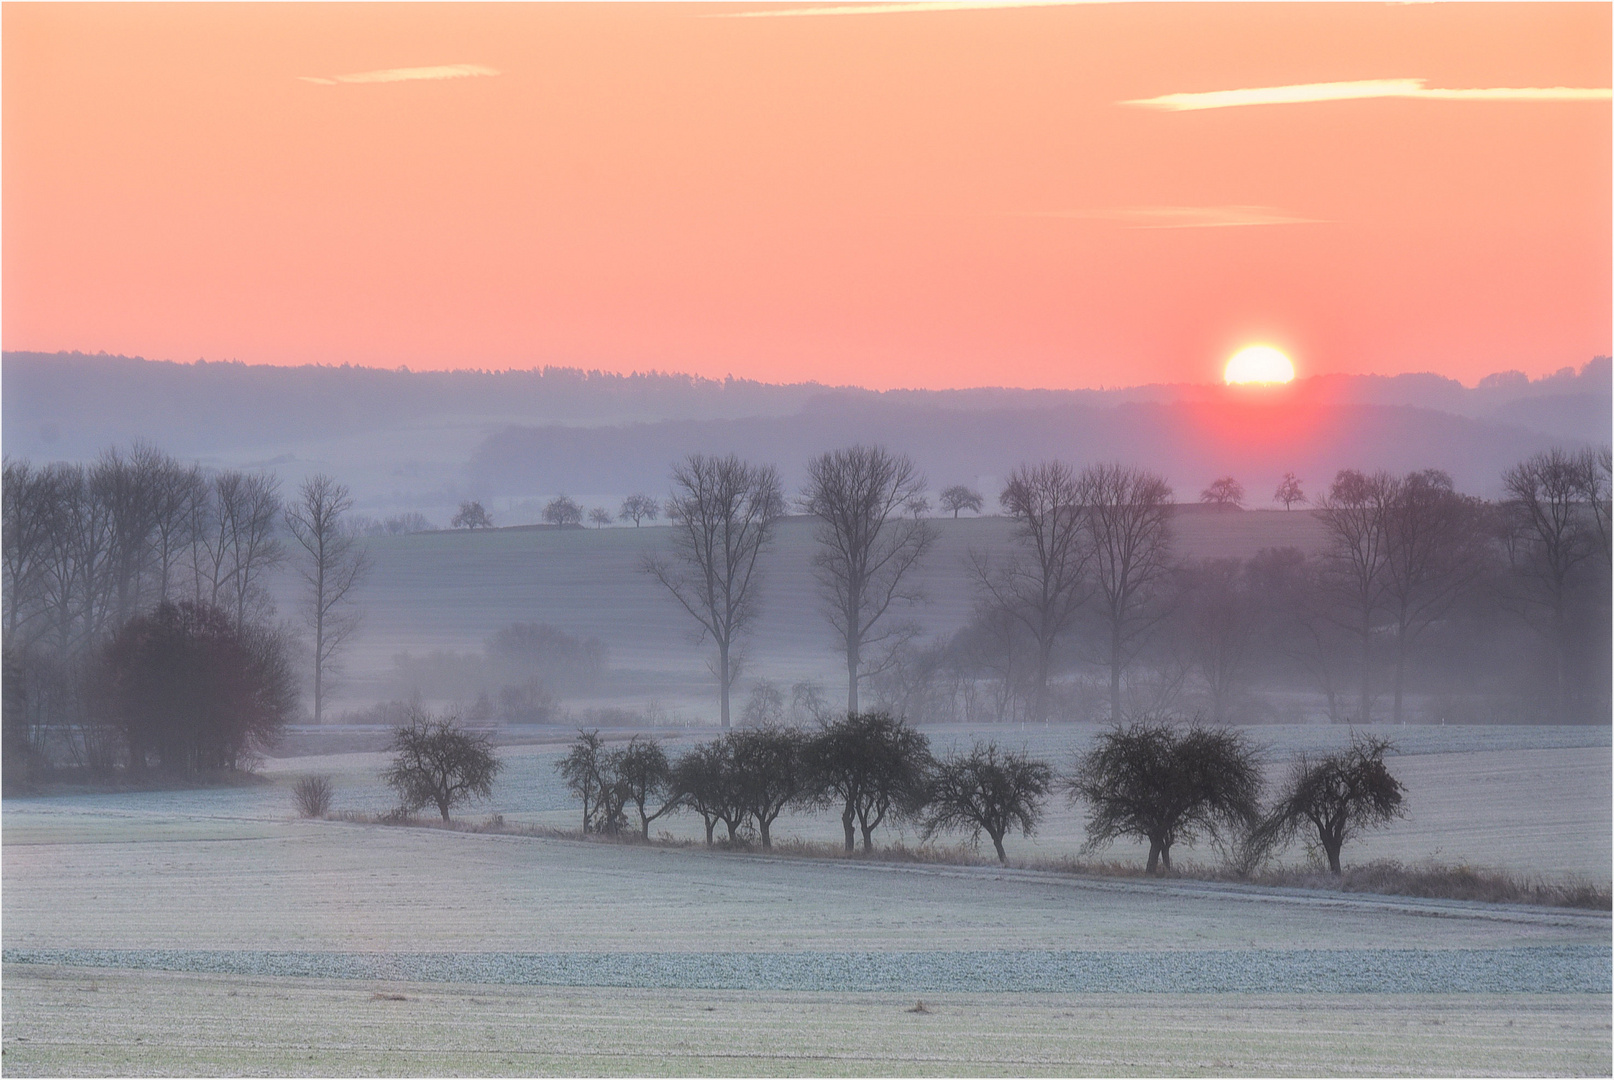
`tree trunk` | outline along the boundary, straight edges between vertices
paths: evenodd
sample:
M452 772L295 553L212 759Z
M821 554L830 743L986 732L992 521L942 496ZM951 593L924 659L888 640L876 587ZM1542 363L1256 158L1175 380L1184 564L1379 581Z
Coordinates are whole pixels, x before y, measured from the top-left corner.
M1371 723L1371 689L1372 643L1370 616L1365 614L1361 631L1362 641L1362 664L1359 709L1359 722L1365 725Z
M1045 643L1039 643L1039 651L1037 677L1034 699L1032 721L1041 722L1047 720L1048 708L1048 682L1051 659L1052 640Z
M860 665L860 643L848 643L847 652L848 686L848 714L856 714L859 710L859 680L858 676Z
M719 642L720 711L721 715L721 729L725 732L730 731L730 690L731 678L729 648L729 642L725 640Z
M1406 644L1404 627L1398 628L1396 645L1397 649L1396 667L1394 677L1392 722L1400 725L1402 718L1404 677L1406 662Z
M1112 627L1110 661L1110 687L1111 723L1118 726L1121 722L1121 651L1119 626Z
M853 852L855 847L854 812L849 800L843 813L842 819L845 836L845 851L849 853Z
M705 834L706 844L709 848L714 845L714 832L716 821L714 817L703 815L705 827Z
M771 849L771 841L769 829L769 821L759 815L757 819L759 835L761 846L765 849Z
M876 826L865 824L862 827L863 851L866 855L871 852L873 848L872 841L872 834Z
M1161 849L1159 842L1151 838L1150 843L1150 848L1146 866L1146 872L1151 874L1157 871Z
M1003 833L990 833L1000 864L1006 864L1006 853L1003 844Z
M1343 842L1343 838L1324 835L1320 837L1328 859L1330 871L1337 875L1342 873L1340 857Z
M450 822L449 805L448 799L437 799L442 821L446 823Z

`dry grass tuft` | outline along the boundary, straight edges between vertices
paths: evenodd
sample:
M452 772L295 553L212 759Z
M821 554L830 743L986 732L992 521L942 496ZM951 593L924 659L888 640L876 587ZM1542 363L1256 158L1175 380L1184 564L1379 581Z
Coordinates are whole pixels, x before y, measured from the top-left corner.
M918 1000L915 1006L906 1010L909 1013L928 1015L932 1014L932 1010L929 1009L922 1000Z
M305 818L324 818L329 812L334 796L334 786L328 776L304 776L296 782L292 790L299 814Z
M373 992L370 998L373 1001L406 1001L410 1000L406 995L397 993L378 992Z

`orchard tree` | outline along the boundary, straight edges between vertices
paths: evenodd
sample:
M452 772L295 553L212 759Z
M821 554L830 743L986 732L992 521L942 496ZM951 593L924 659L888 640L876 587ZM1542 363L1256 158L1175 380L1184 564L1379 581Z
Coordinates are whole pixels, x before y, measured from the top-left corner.
M552 525L563 528L582 525L584 513L583 508L568 496L563 493L547 503L542 512L543 520Z
M586 835L593 826L595 810L604 784L604 769L606 752L598 730L584 730L580 729L566 756L555 762L554 767L564 780L567 788L582 802L582 830Z
M1304 493L1301 482L1293 472L1286 472L1283 477L1274 494L1273 501L1282 503L1286 511L1291 509L1296 503L1303 504L1308 501Z
M840 807L846 851L854 850L855 829L861 829L864 853L873 851L872 832L889 817L912 816L922 804L931 760L928 737L885 713L852 713L825 726L807 742L803 752L809 797L822 805Z
M597 507L589 510L589 520L597 527L604 527L612 524L613 518L609 511L604 508Z
M1193 842L1201 833L1217 839L1242 836L1260 820L1261 771L1254 749L1240 732L1194 726L1180 729L1167 722L1144 720L1103 733L1080 759L1068 785L1072 803L1085 802L1089 807L1088 850L1126 835L1149 842L1147 872L1171 869L1170 848L1179 841Z
M660 514L661 506L657 499L641 493L636 493L627 497L622 504L618 517L622 521L632 520L636 528L640 526L643 520L655 521Z
M490 528L494 525L488 513L479 501L465 501L460 504L458 511L451 521L451 527L456 529L463 528L474 530L478 528Z
M798 730L779 727L760 727L736 730L725 736L741 792L741 800L756 829L763 848L771 848L771 826L782 810L802 794L807 779L803 761L804 738Z
M1200 502L1215 506L1220 509L1242 509L1245 496L1245 489L1234 477L1224 476L1215 480L1200 493Z
M935 764L923 813L923 836L927 841L941 830L969 829L977 843L983 830L991 839L1000 862L1007 863L1003 839L1016 826L1026 838L1032 836L1053 783L1053 771L1046 763L1029 758L1026 754L1000 751L995 743L976 743L969 755L952 754Z
M382 774L383 781L398 791L403 809L411 811L435 804L444 822L450 821L450 808L476 799L491 797L492 782L502 767L488 735L463 730L453 716L435 717L414 707L407 724L395 729L391 749L396 753L392 763Z
M966 509L978 514L984 505L982 494L962 485L954 485L943 490L940 495L940 503L943 510L951 513L956 520L960 511Z
M616 778L623 788L628 801L636 807L641 827L641 839L649 840L649 823L679 808L680 802L673 790L672 767L656 739L635 735L617 757L615 764ZM647 807L658 802L662 805L652 813Z
M1402 785L1390 774L1383 761L1384 754L1394 751L1391 742L1374 736L1355 735L1349 749L1313 759L1303 754L1294 764L1279 799L1252 836L1252 847L1260 853L1285 844L1301 833L1315 836L1334 874L1341 873L1340 855L1343 845L1367 829L1382 827L1405 814Z

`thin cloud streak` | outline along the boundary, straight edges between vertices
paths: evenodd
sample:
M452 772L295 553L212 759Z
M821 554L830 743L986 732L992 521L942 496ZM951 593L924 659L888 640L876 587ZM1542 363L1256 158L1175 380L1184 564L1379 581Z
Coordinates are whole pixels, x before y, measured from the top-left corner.
M484 65L472 64L456 64L425 67L397 68L325 77L311 76L299 76L299 80L321 85L383 83L428 80L427 81L499 75L501 71Z
M1111 221L1129 228L1149 229L1211 228L1326 223L1323 219L1303 217L1277 208L1254 205L1225 205L1221 206L1178 206L1132 207L1086 210L1025 212L1015 216Z
M822 6L726 13L702 16L706 18L762 18L889 14L948 11L968 11L1063 6L1108 1L1104 0L914 0L909 2L826 5Z
M1150 98L1123 101L1119 104L1169 111L1190 111L1259 105L1291 104L1383 98L1527 102L1606 101L1614 97L1614 91L1604 88L1549 87L1545 88L1480 88L1460 89L1428 88L1424 79L1380 79L1171 94Z

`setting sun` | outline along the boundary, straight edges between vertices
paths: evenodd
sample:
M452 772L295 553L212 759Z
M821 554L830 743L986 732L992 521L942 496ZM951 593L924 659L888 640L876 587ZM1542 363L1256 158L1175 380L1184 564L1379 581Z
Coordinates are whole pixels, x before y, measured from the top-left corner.
M1283 352L1267 345L1254 345L1243 348L1229 360L1224 371L1224 381L1228 384L1263 384L1286 383L1294 379L1295 373L1293 364Z

